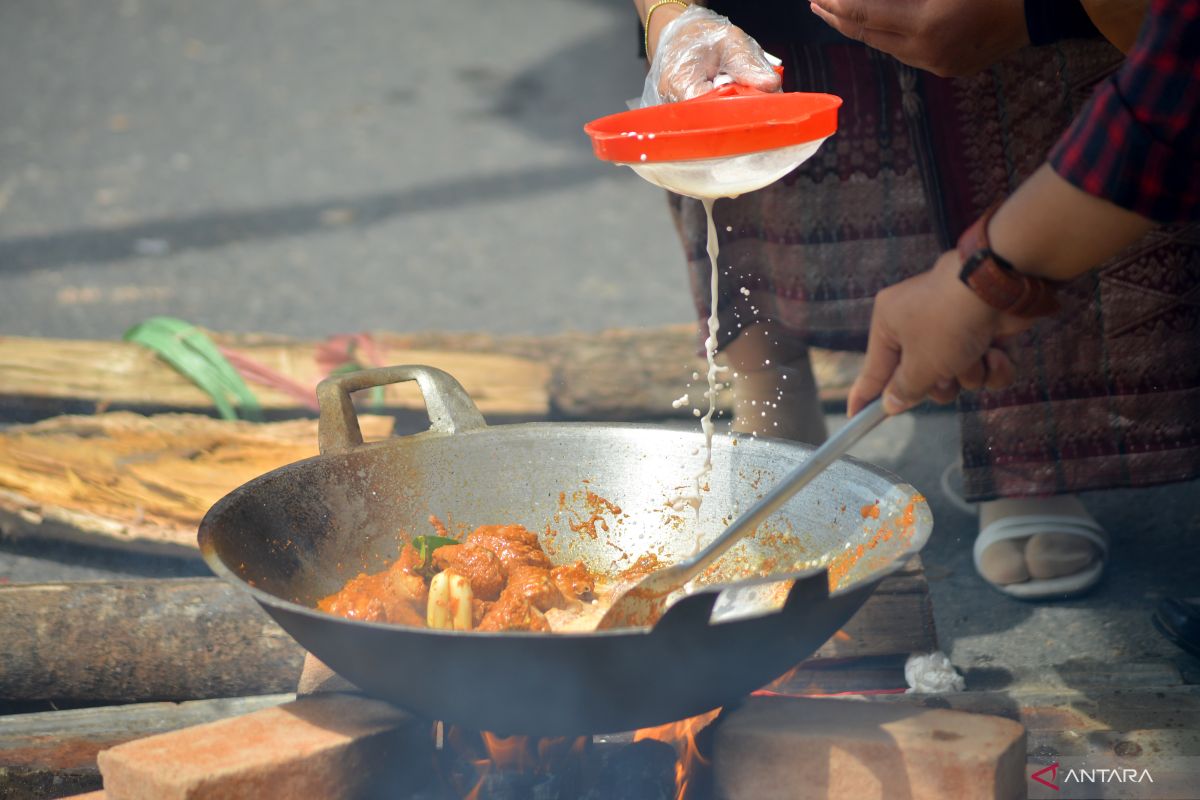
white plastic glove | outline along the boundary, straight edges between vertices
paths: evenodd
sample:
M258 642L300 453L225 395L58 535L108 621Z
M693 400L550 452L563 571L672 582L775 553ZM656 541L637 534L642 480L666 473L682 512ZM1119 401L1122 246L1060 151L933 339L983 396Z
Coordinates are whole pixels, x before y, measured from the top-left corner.
M662 29L646 81L642 99L642 107L690 99L711 91L718 76L726 75L734 82L767 92L780 91L781 83L767 56L757 42L728 19L702 6L692 5Z

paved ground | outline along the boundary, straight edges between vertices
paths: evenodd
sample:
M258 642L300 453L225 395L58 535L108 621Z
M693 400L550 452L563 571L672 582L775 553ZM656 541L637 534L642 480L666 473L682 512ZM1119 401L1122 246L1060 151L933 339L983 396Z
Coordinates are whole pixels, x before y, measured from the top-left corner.
M626 172L594 162L579 127L641 91L634 19L623 1L392 4L371 0L316 0L186 3L179 0L9 0L0 11L0 334L111 338L152 313L172 313L215 328L320 336L339 331L449 329L531 333L682 322L691 318L682 265L660 193ZM926 557L943 645L977 688L1019 683L1068 685L1144 662L1179 669L1196 682L1200 664L1171 649L1147 624L1158 596L1195 592L1200 583L1200 502L1194 485L1085 498L1115 537L1111 575L1086 599L1050 604L1023 604L988 590L969 564L974 521L945 502L936 479L958 446L953 414L940 413L893 421L861 446L862 455L895 470L928 494L938 523ZM0 580L194 574L198 565L167 560L129 560L74 548L0 542Z
M529 0L465 5L344 0L182 2L178 0L105 0L84 4L61 0L12 0L0 8L0 333L109 337L153 313L172 313L219 329L266 330L298 335L374 329L419 330L433 328L527 332L685 321L691 314L678 247L674 244L661 192L625 171L592 159L581 125L641 93L636 18L623 0Z

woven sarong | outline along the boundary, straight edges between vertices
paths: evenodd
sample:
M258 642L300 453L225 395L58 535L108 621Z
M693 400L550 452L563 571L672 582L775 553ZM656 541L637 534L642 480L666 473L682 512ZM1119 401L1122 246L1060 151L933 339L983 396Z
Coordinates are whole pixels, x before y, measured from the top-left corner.
M1007 195L1039 165L1098 80L1118 66L1121 55L1104 42L1076 41L1026 50L973 77L944 80L907 68L889 57L845 40L814 43L775 41L759 32L764 48L785 60L785 89L829 92L843 97L838 131L809 162L769 188L715 205L721 264L719 311L723 344L751 321L775 320L796 343L839 349L864 348L873 296L879 289L926 269L992 201ZM1123 255L1063 288L1063 313L1044 321L1012 345L1019 381L1006 391L963 394L960 403L965 492L973 500L1145 485L1195 478L1200 466L1200 225L1158 228ZM702 319L709 314L709 274L703 209L697 201L670 195L670 204L685 250L696 308Z

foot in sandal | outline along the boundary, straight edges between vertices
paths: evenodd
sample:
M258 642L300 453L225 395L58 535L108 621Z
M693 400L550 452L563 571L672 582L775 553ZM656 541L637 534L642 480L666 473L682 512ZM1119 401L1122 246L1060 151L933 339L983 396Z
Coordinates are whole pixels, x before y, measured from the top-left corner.
M980 503L980 532L974 546L974 561L979 574L1002 592L1023 599L1041 599L1070 596L1084 592L1096 584L1102 575L1108 551L1107 535L1074 495L1043 498L1017 498Z

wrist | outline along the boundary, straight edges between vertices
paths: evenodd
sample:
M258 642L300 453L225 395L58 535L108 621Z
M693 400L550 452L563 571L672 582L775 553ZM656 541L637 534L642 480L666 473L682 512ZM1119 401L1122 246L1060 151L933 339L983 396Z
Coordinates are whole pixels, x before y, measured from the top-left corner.
M1026 211L1019 202L1015 203L1009 199L994 209L986 231L988 239L1018 272L1043 277L1050 277L1045 268L1055 262L1058 243L1047 226L1029 226Z
M935 263L933 271L943 285L955 306L965 312L970 318L979 319L991 327L1001 327L1001 322L1006 315L1002 311L987 303L974 291L962 281L960 276L963 266L963 260L957 250L951 250L944 253Z
M1047 279L1028 274L1016 268L1013 263L993 247L989 227L998 206L992 206L959 237L956 250L961 260L959 280L985 303L995 309L1018 318L1031 319L1054 314L1059 307L1055 294L1057 284Z
M652 60L658 48L658 42L663 30L672 22L684 13L690 5L683 2L672 2L660 3L656 1L648 4L647 17L644 22L646 58Z

